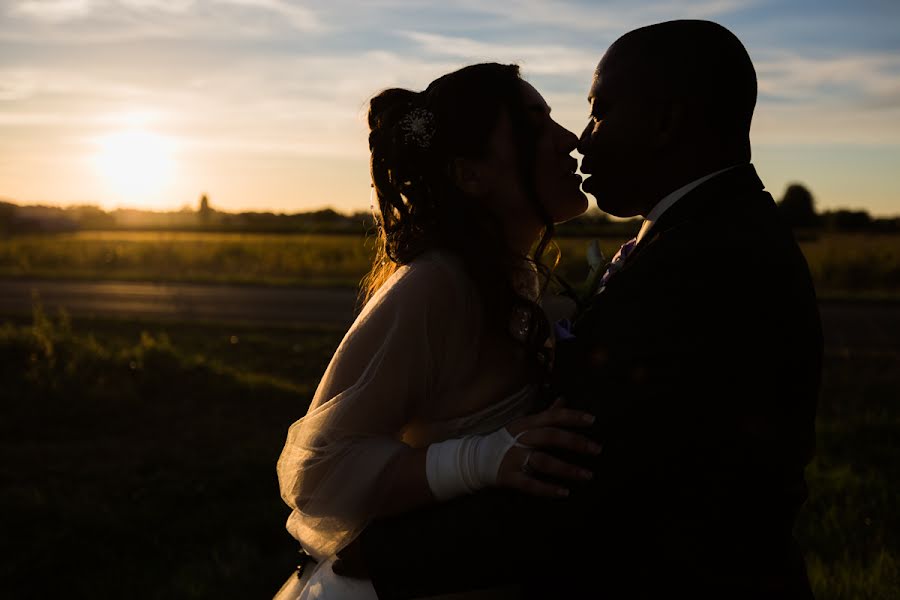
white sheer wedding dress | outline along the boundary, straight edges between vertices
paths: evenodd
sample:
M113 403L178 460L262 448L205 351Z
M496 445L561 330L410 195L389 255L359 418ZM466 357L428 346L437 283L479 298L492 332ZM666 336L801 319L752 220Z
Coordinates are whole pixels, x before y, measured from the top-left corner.
M486 325L477 291L456 257L433 250L399 269L367 304L342 341L323 376L306 416L291 425L277 469L283 499L293 509L286 528L319 563L303 589L293 574L277 594L276 600L373 600L377 598L369 581L336 576L330 568L335 554L354 539L370 519L383 472L393 457L406 446L422 447L436 441L495 430L532 409L536 394L519 347L507 336L494 334ZM521 291L536 299L538 282L532 269L523 272Z

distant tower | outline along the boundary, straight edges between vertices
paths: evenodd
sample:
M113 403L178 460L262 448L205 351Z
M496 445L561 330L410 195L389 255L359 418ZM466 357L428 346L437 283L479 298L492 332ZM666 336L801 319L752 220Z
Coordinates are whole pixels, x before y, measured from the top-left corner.
M200 201L200 204L198 212L200 219L204 222L208 222L212 212L212 210L209 204L208 198L206 194L202 194Z

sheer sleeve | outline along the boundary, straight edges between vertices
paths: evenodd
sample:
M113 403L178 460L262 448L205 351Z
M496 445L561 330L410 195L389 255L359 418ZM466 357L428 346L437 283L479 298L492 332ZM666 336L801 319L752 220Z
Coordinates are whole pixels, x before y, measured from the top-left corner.
M323 376L306 416L292 424L276 468L283 499L293 510L286 527L311 555L319 559L332 556L352 540L369 521L384 469L405 446L402 440L404 427L429 412L429 404L436 401L451 379L459 376L470 366L480 324L478 307L473 288L459 266L441 259L423 257L400 269L368 303L339 346Z

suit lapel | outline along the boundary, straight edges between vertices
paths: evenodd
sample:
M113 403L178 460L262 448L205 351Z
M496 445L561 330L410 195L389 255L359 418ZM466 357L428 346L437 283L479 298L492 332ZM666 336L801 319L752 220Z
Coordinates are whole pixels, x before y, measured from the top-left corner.
M661 239L670 231L702 214L717 202L726 201L735 194L762 190L764 187L752 164L748 164L736 167L705 182L687 194L666 211L631 252L616 276L620 275L636 262L641 253Z

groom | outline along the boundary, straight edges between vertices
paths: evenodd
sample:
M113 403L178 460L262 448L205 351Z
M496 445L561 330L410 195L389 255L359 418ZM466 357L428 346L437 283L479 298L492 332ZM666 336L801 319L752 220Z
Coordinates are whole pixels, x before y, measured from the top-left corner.
M554 379L557 390L574 406L597 415L593 434L605 449L590 466L596 477L564 500L548 501L500 490L477 494L426 510L373 523L359 539L367 568L380 598L408 598L519 583L525 598L812 598L802 556L791 534L797 513L806 498L804 471L814 449L814 419L820 379L822 340L816 300L806 262L750 162L749 130L756 97L756 74L742 43L725 28L707 21L674 21L636 29L617 40L598 64L589 94L591 118L580 139L585 188L604 211L623 217L641 215L646 218L636 240L626 246L597 296L573 325L574 338L559 342Z

